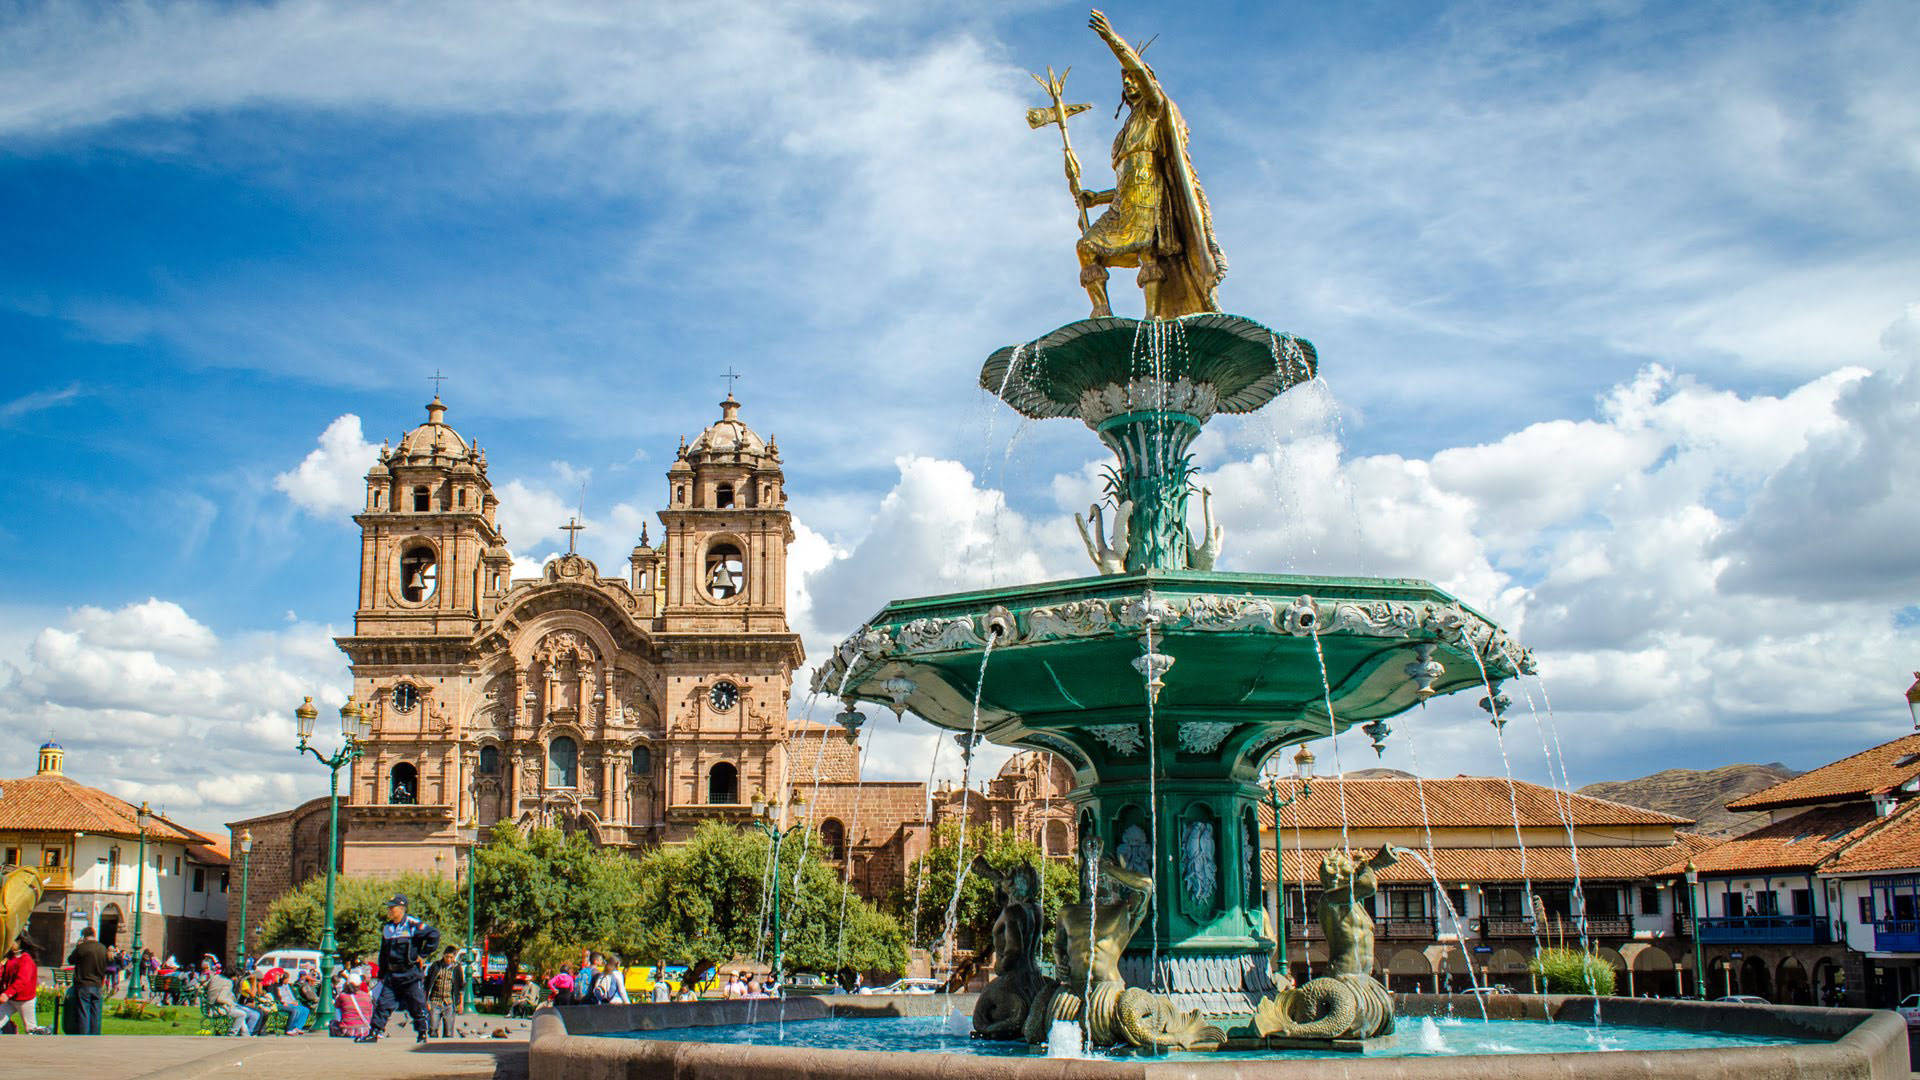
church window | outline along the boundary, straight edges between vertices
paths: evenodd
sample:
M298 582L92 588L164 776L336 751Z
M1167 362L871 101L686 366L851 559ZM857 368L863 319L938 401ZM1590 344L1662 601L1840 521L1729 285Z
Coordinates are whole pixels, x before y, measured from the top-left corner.
M389 775L389 803L393 805L416 805L418 801L418 776L416 767L410 763L400 762L392 768Z
M401 559L401 596L409 603L420 603L432 597L437 587L437 559L432 548L422 545L407 549Z
M1058 857L1069 854L1068 849L1067 830L1064 822L1056 820L1049 823L1046 827L1046 855Z
M635 746L631 753L631 773L634 778L643 778L649 776L651 772L651 756L649 748L645 746Z
M836 819L828 818L820 826L820 838L828 853L828 857L834 861L844 860L846 853L846 837L844 825Z
M466 507L466 497L467 493L465 488L460 488L456 490L456 504L461 507Z
M733 485L729 483L721 483L715 488L714 507L722 509L733 508L735 504L735 493Z
M736 804L740 801L738 797L738 774L734 764L721 762L714 765L709 771L708 794L707 802L711 804Z
M561 736L553 739L548 748L548 772L547 783L549 787L570 788L577 786L577 745L571 737Z
M427 486L416 486L413 490L413 510L417 512L430 511L430 494Z
M398 683L393 689L391 697L393 707L397 712L404 713L412 711L417 705L419 701L419 693L416 687L409 683Z
M713 599L724 600L738 595L744 591L746 580L743 557L738 547L730 543L723 542L714 545L708 549L705 560L704 582L706 590Z
M478 763L478 771L480 775L492 776L500 774L500 756L499 747L492 745L483 745L480 749Z
M374 489L371 493L371 505L373 509L380 509L383 499L383 492L379 489Z

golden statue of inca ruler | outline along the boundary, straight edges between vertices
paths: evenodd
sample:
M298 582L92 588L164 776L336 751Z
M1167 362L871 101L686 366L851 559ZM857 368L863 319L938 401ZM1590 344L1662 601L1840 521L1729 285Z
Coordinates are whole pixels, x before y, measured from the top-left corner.
M1139 53L1115 32L1102 11L1093 10L1088 24L1110 46L1123 71L1122 102L1130 111L1113 144L1111 156L1117 184L1109 191L1087 191L1080 188L1078 162L1065 139L1065 120L1080 109L1060 102L1062 78L1041 80L1054 100L1051 108L1029 110L1029 123L1036 128L1052 121L1061 126L1070 189L1082 214L1083 231L1077 245L1081 282L1091 298L1093 316L1112 315L1107 289L1108 267L1137 267L1149 318L1167 318L1219 309L1214 294L1228 267L1215 239L1207 196L1195 178L1187 148L1188 126ZM1108 209L1088 226L1084 210L1103 205Z

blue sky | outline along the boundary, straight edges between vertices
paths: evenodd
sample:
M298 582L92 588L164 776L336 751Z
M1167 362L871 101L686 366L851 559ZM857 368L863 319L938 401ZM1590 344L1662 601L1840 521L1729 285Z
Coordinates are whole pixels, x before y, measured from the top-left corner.
M1055 136L1025 129L1032 70L1073 65L1068 97L1096 105L1073 123L1091 182L1103 177L1118 75L1076 6L1012 3L904 11L851 1L826 6L727 4L661 12L599 3L0 5L0 500L0 776L23 772L47 729L75 748L74 771L209 824L319 790L282 745L296 693L345 689L328 634L349 628L357 551L348 505L368 447L418 421L438 369L458 428L487 447L516 556L537 564L576 505L594 525L582 546L608 566L658 504L674 443L709 420L731 364L750 423L781 440L802 532L795 614L814 654L890 596L1081 569L1068 515L1091 498L1098 445L1076 424L1020 424L972 386L985 354L1084 314ZM1540 650L1576 783L1683 765L1778 759L1804 767L1900 732L1920 571L1900 490L1915 454L1920 148L1911 4L1114 4L1185 112L1231 268L1222 303L1317 343L1326 380L1250 421L1221 420L1200 448L1238 568L1428 575L1498 615ZM1421 714L1427 771L1488 771L1497 750L1465 699ZM887 774L923 776L931 736L899 728L874 757ZM178 753L184 739L228 751L241 782L212 783ZM1114 289L1123 312L1140 304L1124 273Z

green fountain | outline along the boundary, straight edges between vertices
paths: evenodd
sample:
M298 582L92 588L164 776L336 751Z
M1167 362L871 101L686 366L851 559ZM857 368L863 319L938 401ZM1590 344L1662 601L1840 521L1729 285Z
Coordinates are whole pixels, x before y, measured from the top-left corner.
M1311 343L1215 308L1212 289L1224 272L1204 199L1185 156L1185 125L1137 55L1096 15L1095 25L1120 59L1133 112L1115 145L1116 191L1082 192L1070 146L1068 171L1077 204L1114 206L1084 230L1079 248L1094 315L988 357L979 384L1027 418L1077 417L1115 454L1104 503L1078 522L1097 576L891 602L813 673L815 692L884 705L1004 746L1051 751L1074 767L1084 881L1099 887L1103 856L1150 892L1150 912L1122 943L1119 978L1240 1041L1273 1033L1253 1026L1260 1004L1280 990L1262 915L1258 776L1264 762L1281 749L1363 724L1377 749L1389 735L1388 720L1437 694L1487 686L1531 670L1530 656L1489 620L1428 581L1225 572L1214 569L1223 538L1202 490L1202 527L1189 528L1193 441L1214 415L1251 413L1319 371ZM1106 266L1140 266L1149 317L1140 321L1107 313ZM1049 76L1053 105L1028 118L1037 126L1075 114ZM1139 227L1143 197L1130 183L1163 200ZM1203 1046L1220 1040L1179 1035L1162 1042Z

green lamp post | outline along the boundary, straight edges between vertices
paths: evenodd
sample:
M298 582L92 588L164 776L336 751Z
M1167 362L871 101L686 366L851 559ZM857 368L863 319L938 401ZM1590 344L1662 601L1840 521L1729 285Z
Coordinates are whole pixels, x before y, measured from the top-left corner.
M751 806L753 823L770 838L773 848L773 879L770 922L774 949L772 967L774 986L782 996L785 992L783 958L783 930L781 922L781 900L782 874L780 870L780 849L786 838L807 828L804 822L798 822L784 829L779 828L780 807L778 803L769 803L763 794L757 792ZM793 808L796 812L805 801L804 793L794 795Z
M1311 769L1316 757L1303 744L1294 758L1297 784L1290 795L1283 800L1280 796L1280 785L1278 777L1271 778L1266 785L1266 800L1272 812L1275 836L1275 885L1276 899L1275 912L1277 973L1282 976L1290 974L1290 960L1287 941L1286 896L1283 867L1283 846L1280 822L1280 812L1301 798L1310 796Z
M239 843L243 856L242 898L240 916L239 938L236 959L236 965L241 971L245 971L245 963L249 950L247 934L247 925L250 867L250 853L254 842L249 829L245 829L239 837Z
M466 851L465 870L467 881L467 919L465 952L461 968L463 981L463 999L465 1010L470 1013L476 1012L473 995L473 968L477 961L474 950L476 921L475 902L475 866L474 859L477 849L479 830L476 819L470 818L468 822L456 829L458 841Z
M361 743L370 735L370 723L355 698L351 694L340 710L342 742L341 749L331 756L323 756L309 745L318 715L309 695L296 710L297 750L311 755L330 770L329 819L329 839L323 929L320 951L322 993L315 1014L316 1030L324 1030L333 1015L331 976L335 967L337 944L334 920L334 910L339 838L338 829L338 772L361 755Z
M1684 876L1687 884L1689 910L1695 963L1695 998L1705 1000L1705 974L1702 956L1700 933L1700 898L1696 891L1699 883L1699 872L1690 858L1686 864Z
M139 842L138 851L139 862L136 878L136 893L133 906L134 921L132 947L135 964L131 993L136 997L140 996L143 988L144 964L142 949L142 931L144 919L144 879L147 832L154 820L148 803L143 801L136 815Z

